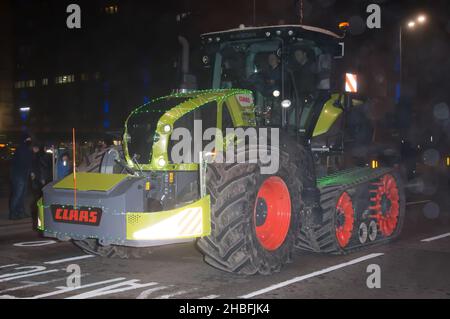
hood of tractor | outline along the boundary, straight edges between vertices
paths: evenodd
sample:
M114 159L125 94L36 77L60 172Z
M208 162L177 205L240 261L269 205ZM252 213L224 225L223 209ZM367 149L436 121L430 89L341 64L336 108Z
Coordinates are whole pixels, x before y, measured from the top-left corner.
M167 152L170 141L170 137L173 132L174 125L186 115L209 103L226 104L231 110L234 121L240 126L255 126L255 116L252 91L237 89L219 89L175 94L156 99L134 110L126 120L124 138L124 152L127 163L131 168L149 171L165 171L174 170L195 171L199 167L193 163L187 163L181 164L171 163Z

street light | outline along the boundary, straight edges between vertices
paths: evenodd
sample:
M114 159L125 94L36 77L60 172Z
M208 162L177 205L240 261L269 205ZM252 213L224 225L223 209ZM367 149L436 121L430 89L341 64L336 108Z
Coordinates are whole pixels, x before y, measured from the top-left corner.
M401 93L402 75L402 62L403 41L402 36L403 38L402 32L403 34L403 23L400 24L399 33L399 67L400 87L400 91ZM427 17L423 14L419 14L415 19L416 20L410 20L406 25L409 29L413 29L419 24L423 24L427 21Z
M420 15L417 19L418 22L420 23L424 23L426 20L426 16L422 15Z

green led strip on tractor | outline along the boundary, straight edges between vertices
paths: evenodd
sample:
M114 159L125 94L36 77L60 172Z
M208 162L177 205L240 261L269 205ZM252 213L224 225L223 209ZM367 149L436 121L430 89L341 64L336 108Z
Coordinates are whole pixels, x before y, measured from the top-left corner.
M155 99L141 106L130 114L125 123L125 128L123 141L125 157L128 165L132 168L136 168L136 164L134 163L129 155L127 138L128 134L128 123L132 116L140 113L156 111L148 108L149 105L165 99L176 98L191 98L168 111L164 113L158 122L153 139L156 140L156 133L160 138L153 144L150 163L139 165L139 168L146 171L194 171L198 170L198 164L194 163L189 163L175 164L169 163L167 151L171 132L165 132L164 127L168 125L173 128L176 121L191 112L210 102L218 102L218 110L221 110L224 102L227 104L235 127L242 126L255 126L255 121L254 106L251 106L251 112L243 112L242 107L233 97L240 95L252 95L252 91L240 89L220 89L218 90L206 90L183 93L178 93ZM218 115L218 125L221 126L221 111ZM165 165L158 164L160 160L164 160Z

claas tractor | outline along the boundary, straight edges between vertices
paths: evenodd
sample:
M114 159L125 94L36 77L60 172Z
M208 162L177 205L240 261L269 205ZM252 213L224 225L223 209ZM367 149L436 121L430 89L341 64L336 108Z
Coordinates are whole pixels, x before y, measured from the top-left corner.
M152 247L194 241L207 264L224 271L246 275L275 273L291 260L295 249L330 254L345 254L366 247L389 242L399 235L404 220L405 196L401 177L394 168L362 166L343 160L339 166L329 164L344 156L346 116L365 102L356 92L357 83L345 83L343 71L339 64L343 57L344 37L326 30L302 25L280 25L263 27L246 27L201 35L204 90L180 92L154 100L134 110L125 122L122 150L113 149L105 154L97 172L79 172L45 186L40 204L38 226L45 236L73 242L88 253L109 257L129 258L145 255ZM267 164L257 155L256 148L274 156L278 163L277 170L263 172ZM234 149L246 159L242 161L217 159L225 149ZM191 133L195 142L179 151L180 132ZM199 140L194 135L202 136L211 127L217 132L215 142ZM250 142L249 136L235 133L240 129L242 133L252 129L258 136L256 145ZM184 161L177 160L175 155L181 155Z

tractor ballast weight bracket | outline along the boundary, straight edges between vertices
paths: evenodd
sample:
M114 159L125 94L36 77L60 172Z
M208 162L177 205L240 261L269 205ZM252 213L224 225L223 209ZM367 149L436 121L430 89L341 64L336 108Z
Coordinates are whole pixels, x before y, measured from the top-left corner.
M169 244L187 242L199 237L208 236L210 232L210 201L209 196L205 196L193 203L165 211L145 212L143 202L146 179L127 175L107 174L79 173L77 179L77 206L73 207L74 197L72 174L61 181L52 183L44 188L44 201L52 205L44 205L40 200L39 207L38 227L46 237L51 237L63 240L83 240L91 238L98 239L101 245L119 245L133 247L148 247ZM95 223L92 218L95 211Z

